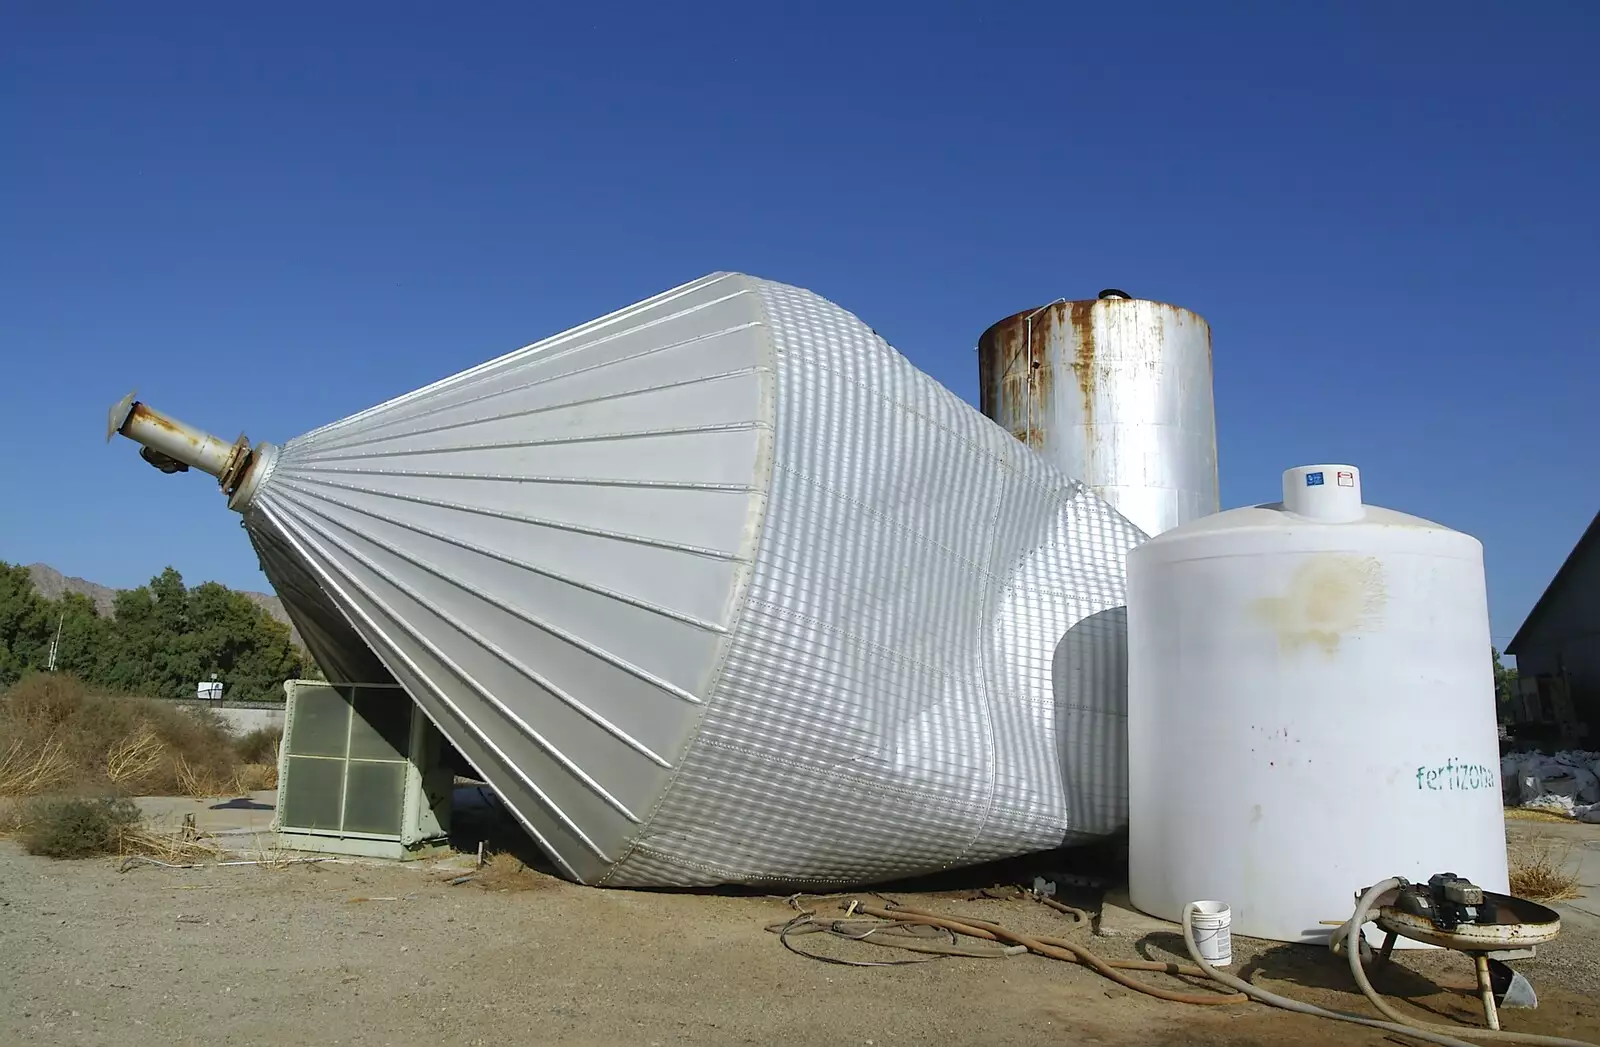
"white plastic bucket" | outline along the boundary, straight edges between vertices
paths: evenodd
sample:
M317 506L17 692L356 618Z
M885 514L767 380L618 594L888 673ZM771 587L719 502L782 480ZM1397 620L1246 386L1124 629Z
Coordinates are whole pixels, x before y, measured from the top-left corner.
M1209 964L1215 966L1230 966L1232 961L1231 946L1231 911L1228 905L1219 901L1194 901L1191 919L1191 926L1201 957Z

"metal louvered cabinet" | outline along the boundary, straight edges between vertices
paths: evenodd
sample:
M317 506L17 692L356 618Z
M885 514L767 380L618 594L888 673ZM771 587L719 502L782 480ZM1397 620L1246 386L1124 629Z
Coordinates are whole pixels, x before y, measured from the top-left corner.
M292 679L285 684L287 707L284 739L280 751L278 799L274 827L283 846L298 849L394 858L421 857L447 845L453 775L441 762L441 735L422 711L398 685L337 684Z

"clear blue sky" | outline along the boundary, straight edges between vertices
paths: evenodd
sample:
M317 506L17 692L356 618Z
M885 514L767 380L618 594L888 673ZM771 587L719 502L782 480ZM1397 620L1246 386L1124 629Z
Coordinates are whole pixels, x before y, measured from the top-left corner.
M1600 4L759 5L353 4L313 5L7 3L0 21L0 555L127 587L172 563L190 579L264 588L244 535L204 477L157 475L125 443L103 444L105 408L127 391L228 437L280 440L709 271L734 269L809 287L853 310L957 394L976 401L975 337L992 321L1021 308L1114 286L1195 309L1213 324L1223 504L1273 499L1283 467L1328 459L1361 465L1369 500L1439 520L1485 541L1495 635L1508 639L1597 508L1600 129Z

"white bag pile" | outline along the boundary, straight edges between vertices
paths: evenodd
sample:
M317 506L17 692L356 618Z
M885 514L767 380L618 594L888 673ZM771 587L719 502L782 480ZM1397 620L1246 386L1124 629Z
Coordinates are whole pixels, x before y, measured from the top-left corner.
M1600 752L1567 749L1552 756L1537 752L1514 752L1501 757L1501 772L1508 803L1526 808L1552 811L1588 822L1600 823Z

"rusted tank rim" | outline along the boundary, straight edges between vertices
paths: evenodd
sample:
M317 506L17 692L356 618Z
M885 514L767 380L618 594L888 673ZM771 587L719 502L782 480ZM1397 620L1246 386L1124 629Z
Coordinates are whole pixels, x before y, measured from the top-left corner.
M980 348L994 337L1000 329L1012 324L1026 321L1027 317L1055 307L1061 307L1067 310L1077 307L1089 308L1098 305L1104 305L1109 308L1117 308L1132 304L1145 303L1156 305L1190 315L1202 322L1206 322L1203 316L1193 310L1171 303L1153 299L1108 297L1104 298L1071 300L1063 299L1032 309L1024 309L1008 316L989 326L980 337L978 344Z

